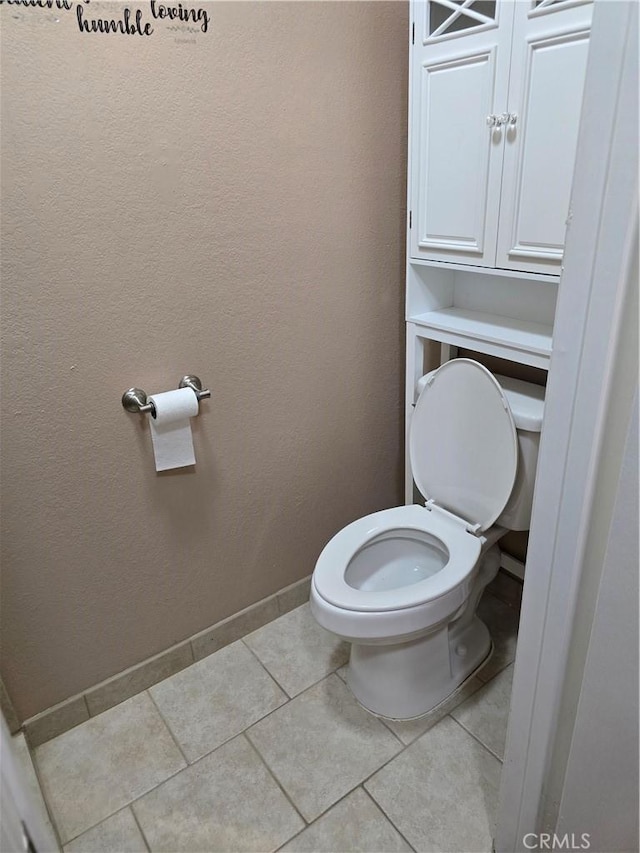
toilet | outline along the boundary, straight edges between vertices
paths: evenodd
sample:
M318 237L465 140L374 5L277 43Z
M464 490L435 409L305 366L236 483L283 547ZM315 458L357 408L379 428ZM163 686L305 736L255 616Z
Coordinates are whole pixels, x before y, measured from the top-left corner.
M472 359L453 359L422 378L410 428L409 452L414 480L427 503L392 508L370 514L349 524L330 540L318 558L311 582L310 608L318 624L352 644L346 682L361 705L375 714L395 719L410 719L426 714L453 694L485 664L492 651L491 636L475 612L484 587L496 576L500 563L499 539L509 530L529 529L545 389L520 380L495 375Z

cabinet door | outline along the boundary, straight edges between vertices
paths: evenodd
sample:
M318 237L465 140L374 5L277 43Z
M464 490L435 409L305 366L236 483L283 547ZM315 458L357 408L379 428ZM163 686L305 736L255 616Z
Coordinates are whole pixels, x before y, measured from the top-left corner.
M527 0L516 3L508 105L508 112L515 123L506 125L502 195L498 239L497 266L510 269L559 274L562 261L585 77L592 3L584 0Z
M428 0L413 4L414 37L411 74L410 169L411 257L486 266L494 266L503 150L503 130L487 126L487 117L504 110L507 98L513 3L482 0Z

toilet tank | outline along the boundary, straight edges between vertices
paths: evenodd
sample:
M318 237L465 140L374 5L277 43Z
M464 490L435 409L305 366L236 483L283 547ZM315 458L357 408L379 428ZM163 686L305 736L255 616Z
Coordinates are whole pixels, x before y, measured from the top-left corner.
M505 394L515 423L518 439L518 468L515 483L508 503L494 524L516 531L529 530L541 429L543 417L545 388L522 380L494 374ZM420 379L417 384L417 395L422 391L430 373Z

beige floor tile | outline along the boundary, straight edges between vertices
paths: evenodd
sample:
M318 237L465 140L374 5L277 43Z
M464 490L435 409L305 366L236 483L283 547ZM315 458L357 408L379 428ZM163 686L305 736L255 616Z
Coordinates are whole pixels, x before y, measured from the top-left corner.
M397 738L376 718L362 709L339 678L333 673L248 730L247 734L305 818L312 821L366 778L402 748Z
M63 847L64 853L146 853L147 847L129 807L127 807L81 835Z
M494 644L494 653L486 665L478 674L479 679L486 682L512 662L515 658L519 620L519 611L489 594L485 593L482 598L477 611L480 618L487 626L491 634Z
M488 853L491 849L501 767L500 762L450 718L446 717L366 782L365 788L418 853Z
M349 645L319 626L313 617L307 603L284 615L244 638L245 642L289 696L295 696L345 663L349 656Z
M133 808L153 853L181 851L215 853L240 853L244 851L258 851L262 853L275 850L305 826L303 821L284 795L244 736L239 736L199 761L135 803Z
M348 853L411 853L412 849L362 788L357 788L282 848L283 853L333 853L337 851L348 851Z
M452 711L452 716L468 731L477 738L500 759L503 759L510 705L513 671L512 664L486 684L476 693Z
M185 766L185 761L147 693L134 697L36 748L35 755L43 790L63 844L111 815Z
M151 688L149 692L190 762L194 761L216 748L287 701L287 697L242 642L237 641Z
M457 692L442 703L429 713L417 719L405 721L399 721L386 719L382 720L400 739L403 743L408 744L427 731L470 696L482 687L483 683L479 678L473 677Z

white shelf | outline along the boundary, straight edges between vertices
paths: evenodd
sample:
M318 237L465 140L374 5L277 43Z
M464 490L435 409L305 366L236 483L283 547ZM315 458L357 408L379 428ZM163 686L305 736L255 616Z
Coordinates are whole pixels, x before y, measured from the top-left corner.
M443 343L475 351L544 369L548 369L552 346L552 327L545 324L537 323L457 308L444 308L408 317L408 321L429 333L423 336Z
M458 263L414 258L409 256L408 263L417 266L425 266L448 270L476 273L488 275L507 277L513 279L525 279L528 281L536 281L558 283L560 278L560 271L548 274L480 266Z

